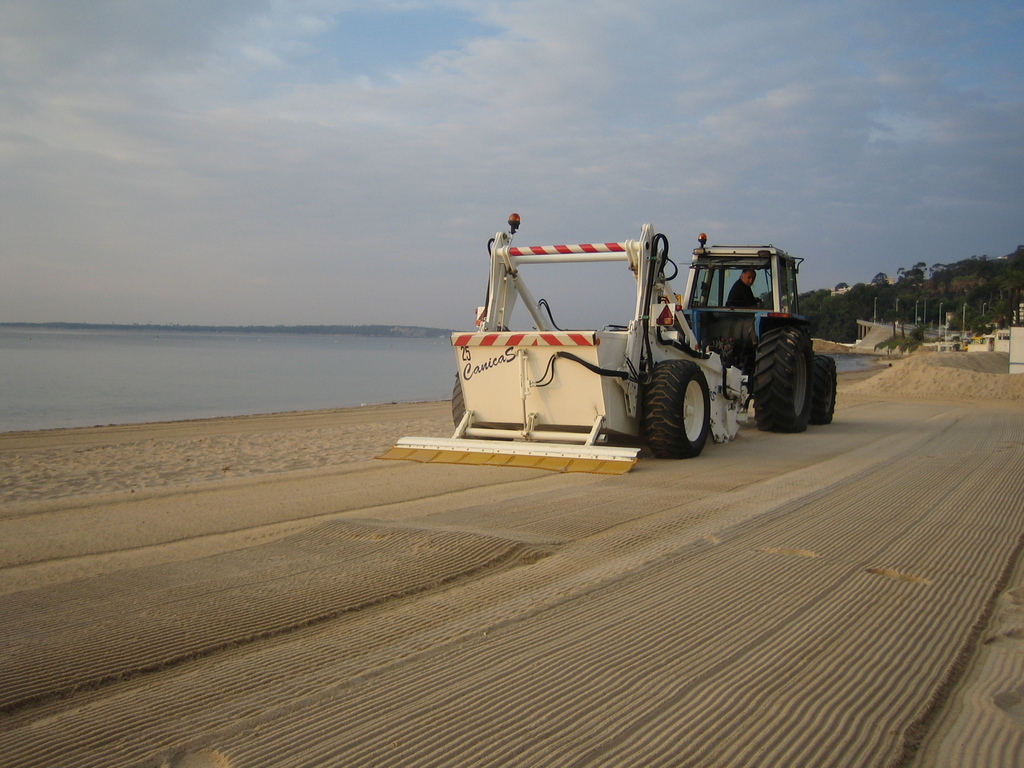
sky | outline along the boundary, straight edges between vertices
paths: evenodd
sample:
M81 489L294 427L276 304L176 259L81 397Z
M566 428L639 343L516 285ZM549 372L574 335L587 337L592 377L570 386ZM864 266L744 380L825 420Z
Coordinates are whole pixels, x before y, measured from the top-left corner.
M917 0L588 0L0 0L0 321L246 325L396 324L468 329L486 288L487 243L514 210L523 216L517 246L636 239L646 221L669 238L673 260L685 263L702 230L713 244L773 244L803 258L801 291L867 281L903 267L1010 253L1024 241L1024 9L1020 2ZM627 321L634 301L633 280L623 264L537 268L526 279L537 298L548 297L559 326L583 328Z

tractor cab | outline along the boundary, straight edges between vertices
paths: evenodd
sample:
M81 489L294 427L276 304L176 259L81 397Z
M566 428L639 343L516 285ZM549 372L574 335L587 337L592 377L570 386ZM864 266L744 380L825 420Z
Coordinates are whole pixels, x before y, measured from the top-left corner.
M687 289L687 308L697 308L762 310L798 314L797 273L797 260L773 248L759 249L764 256L718 255L695 259L691 266ZM756 307L742 306L729 302L730 291L746 270L753 270L755 277L751 289L757 301Z
M783 325L807 326L807 320L799 315L797 277L800 259L772 246L706 246L701 240L701 246L694 250L682 307L702 350L716 352L749 374L752 370L758 341L766 330Z

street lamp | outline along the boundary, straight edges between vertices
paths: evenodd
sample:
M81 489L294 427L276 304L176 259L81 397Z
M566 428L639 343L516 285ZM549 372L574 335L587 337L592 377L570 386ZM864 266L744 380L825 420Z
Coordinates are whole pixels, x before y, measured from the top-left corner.
M873 322L873 324L877 324L877 306L878 298L877 295L874 299Z
M918 307L920 303L919 299L918 301L915 301L915 327L918 323L919 325L920 317L918 311Z

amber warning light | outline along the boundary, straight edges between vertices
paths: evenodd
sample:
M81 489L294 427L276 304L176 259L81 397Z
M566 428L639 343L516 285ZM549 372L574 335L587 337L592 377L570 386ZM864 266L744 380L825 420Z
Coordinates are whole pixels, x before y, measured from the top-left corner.
M515 235L520 225L521 221L520 215L517 213L513 213L509 216L508 223L510 230L510 234Z

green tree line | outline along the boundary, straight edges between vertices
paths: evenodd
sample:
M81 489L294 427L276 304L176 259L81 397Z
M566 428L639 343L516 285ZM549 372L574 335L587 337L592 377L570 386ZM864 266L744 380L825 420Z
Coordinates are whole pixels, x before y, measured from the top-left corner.
M848 344L858 339L857 320L874 320L878 322L939 327L948 323L949 330L985 333L996 327L1024 324L1021 307L1024 296L1024 246L1019 246L1015 252L1003 258L975 256L950 264L920 262L908 267L900 267L892 278L884 273L877 274L870 283L857 283L840 294L826 289L800 294L800 312L809 318L813 336Z

